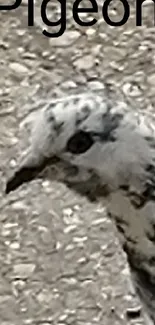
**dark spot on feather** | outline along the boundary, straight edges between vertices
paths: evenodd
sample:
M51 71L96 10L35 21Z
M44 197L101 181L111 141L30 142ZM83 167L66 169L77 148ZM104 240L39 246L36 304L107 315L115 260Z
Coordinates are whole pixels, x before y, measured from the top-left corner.
M91 132L91 133L96 139L97 140L101 142L113 142L117 141L115 132L116 130L119 126L120 122L122 119L122 115L120 114L111 114L110 112L106 112L106 113L102 115L102 128L101 132Z
M83 106L80 112L77 112L76 117L75 126L78 127L80 127L78 126L88 118L90 114L90 110L88 106L86 105L87 106Z

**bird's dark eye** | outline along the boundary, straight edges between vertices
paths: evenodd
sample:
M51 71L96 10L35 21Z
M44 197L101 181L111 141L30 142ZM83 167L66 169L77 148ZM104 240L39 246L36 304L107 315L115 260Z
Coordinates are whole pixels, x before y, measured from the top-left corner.
M68 151L74 154L81 154L85 152L92 146L94 142L90 134L90 133L83 131L79 131L73 135L69 140L66 147L67 151Z

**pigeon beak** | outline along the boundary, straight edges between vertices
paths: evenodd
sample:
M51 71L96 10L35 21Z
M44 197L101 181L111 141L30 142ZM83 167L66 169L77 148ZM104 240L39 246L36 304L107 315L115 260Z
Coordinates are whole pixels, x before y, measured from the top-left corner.
M24 160L20 167L16 170L13 176L7 181L5 190L5 194L8 194L13 191L17 189L18 187L27 182L29 182L38 177L41 172L43 171L46 166L54 164L60 160L60 159L54 156L53 158L46 158L44 157L37 159L38 158L30 155L28 155Z

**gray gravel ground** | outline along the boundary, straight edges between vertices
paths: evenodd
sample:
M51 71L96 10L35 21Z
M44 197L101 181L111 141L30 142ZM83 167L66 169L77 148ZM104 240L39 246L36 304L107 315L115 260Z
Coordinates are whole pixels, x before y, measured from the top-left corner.
M115 229L107 218L103 207L89 203L84 199L72 193L62 185L51 183L47 180L41 181L34 181L6 197L4 195L5 180L11 169L15 168L21 149L25 147L28 140L20 125L34 103L41 97L50 99L82 90L86 87L98 87L104 82L109 83L113 88L122 89L126 99L138 107L153 111L155 103L154 89L155 81L155 28L153 24L153 5L150 0L144 2L143 27L136 27L135 18L135 1L129 0L130 10L130 18L124 26L117 28L109 27L102 18L101 9L103 1L98 0L99 10L97 16L98 22L90 28L80 27L74 21L72 15L73 0L67 0L67 29L62 37L54 39L43 36L42 31L43 26L40 16L40 5L37 1L35 11L35 27L27 28L27 1L23 1L22 5L14 11L0 13L0 157L1 195L0 208L0 325L7 325L51 325L112 325L144 324L139 302L130 283L130 276L125 257L121 250L117 239ZM122 12L121 1L113 1L109 11L112 19L118 19ZM55 1L55 11L50 3L48 7L48 16L52 17L59 12ZM133 307L133 315L127 316Z

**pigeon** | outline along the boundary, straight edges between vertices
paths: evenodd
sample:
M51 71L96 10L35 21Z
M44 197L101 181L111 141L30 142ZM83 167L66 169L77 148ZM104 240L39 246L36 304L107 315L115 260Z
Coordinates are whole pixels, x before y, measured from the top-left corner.
M44 177L44 172L48 167L50 171L50 178L64 184L69 188L83 196L87 197L91 202L99 202L107 206L107 214L115 224L118 231L118 236L123 249L126 253L134 285L144 307L147 311L152 324L155 324L155 125L154 116L146 111L134 108L124 100L117 99L108 92L88 90L82 93L68 96L55 100L48 99L36 115L31 127L30 143L26 152L14 173L7 181L5 191L6 195L40 177Z

